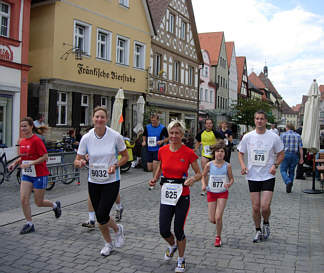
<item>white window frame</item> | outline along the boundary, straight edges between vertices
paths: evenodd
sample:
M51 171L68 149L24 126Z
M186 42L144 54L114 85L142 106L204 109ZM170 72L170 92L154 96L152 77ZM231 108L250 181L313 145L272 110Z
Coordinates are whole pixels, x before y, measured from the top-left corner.
M129 0L119 0L119 3L121 6L129 8Z
M11 9L10 4L6 3L7 2L0 1L0 6L2 9L2 5L7 6L8 8L8 13L2 12L1 8L0 10L0 36L5 37L9 37L10 35L10 7ZM2 19L5 18L7 19L7 26L2 25ZM5 36L4 34L3 36L2 31L5 26L7 28L7 32Z
M125 65L129 65L129 38L124 37L119 35L117 35L116 44L116 63L119 64ZM125 43L125 47L121 47L119 44L119 41L124 41ZM121 62L120 57L120 56L123 56L124 60L125 61ZM122 51L122 55L121 54Z
M179 61L174 61L174 72L173 76L174 74L173 80L177 82L180 82L181 80L180 76L181 70L181 62Z
M162 54L158 53L156 53L154 54L153 67L153 73L155 76L159 76L160 70L161 72L162 64Z
M194 68L191 66L189 66L188 71L188 84L189 86L193 86L194 84Z
M137 41L134 41L134 67L140 69L144 69L145 65L145 53L146 49L145 44L142 43ZM140 47L140 52L137 52L137 48Z
M185 40L186 40L187 27L187 23L183 20L181 20L180 36L180 39Z
M84 123L80 123L81 126L88 125L89 123L89 95L83 95L82 93L81 98L81 107L85 107L84 118L85 123L84 121ZM84 103L84 98L86 98L86 103Z
M172 33L176 32L175 31L175 14L174 14L171 12L169 12L168 28L168 31Z
M58 114L57 125L67 125L67 116L68 94L65 92L58 92L58 98L57 102ZM65 115L64 120L65 118L65 123L61 123L62 115L62 107L65 107ZM65 94L65 101L62 101L62 94Z
M91 47L91 34L92 26L89 24L76 20L74 20L74 25L73 44L73 48L77 48L78 47L82 50L82 54L85 55L89 55L90 57ZM84 34L82 35L78 33L77 32L77 27L81 26L84 30ZM83 43L81 47L79 47L77 40L79 38L83 38Z
M112 33L103 29L99 28L97 28L97 50L96 57L100 59L107 60L111 61L111 47ZM105 35L106 39L106 41L103 41L99 40L99 34L101 35ZM105 56L100 56L101 54L101 47L105 47L104 53L105 51Z

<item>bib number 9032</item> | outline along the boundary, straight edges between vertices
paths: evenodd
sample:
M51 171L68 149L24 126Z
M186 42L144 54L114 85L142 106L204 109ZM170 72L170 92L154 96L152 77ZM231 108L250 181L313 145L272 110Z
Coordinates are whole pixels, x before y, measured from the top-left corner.
M108 171L106 170L91 170L91 175L92 177L101 178L107 178L108 176Z

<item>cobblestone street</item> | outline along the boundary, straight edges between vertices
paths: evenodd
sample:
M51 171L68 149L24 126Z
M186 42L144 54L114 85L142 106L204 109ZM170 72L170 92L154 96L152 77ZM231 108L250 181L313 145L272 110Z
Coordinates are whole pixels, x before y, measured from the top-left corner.
M19 235L19 231L24 222L19 202L18 186L6 184L0 186L1 201L0 212L1 225L0 230L0 272L130 272L174 272L177 254L171 262L164 262L163 256L166 244L159 234L158 222L160 193L157 187L153 192L148 190L147 181L152 175L137 169L131 169L122 179L121 197L125 209L121 222L124 226L126 238L125 245L107 257L100 256L100 250L104 244L98 228L92 231L82 228L80 223L88 219L87 211L85 174L83 174L81 185L56 185L52 191L47 193L47 198L54 200L62 199L62 217L57 220L49 209L37 210L32 207L36 232L25 235ZM255 232L251 214L251 207L247 183L239 173L237 153L233 153L233 160L235 183L231 189L223 219L222 248L214 248L215 226L208 222L206 197L200 196L200 182L191 189L191 209L185 225L185 232L187 239L187 246L185 254L188 272L324 272L324 194L314 195L305 194L301 190L311 187L311 179L296 181L292 193L287 195L280 175L277 174L276 186L272 206L272 215L270 219L271 236L268 241L255 244L251 241ZM12 220L8 221L10 213Z

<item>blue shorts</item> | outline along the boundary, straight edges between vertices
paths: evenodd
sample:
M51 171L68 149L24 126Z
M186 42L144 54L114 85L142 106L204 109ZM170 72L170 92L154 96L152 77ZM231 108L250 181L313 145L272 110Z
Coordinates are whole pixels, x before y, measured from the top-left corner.
M147 154L147 162L152 163L154 161L158 161L158 151L148 151Z
M30 177L32 176L23 175L21 178L22 181L31 182L33 184L33 188L38 189L46 189L48 182L48 176Z

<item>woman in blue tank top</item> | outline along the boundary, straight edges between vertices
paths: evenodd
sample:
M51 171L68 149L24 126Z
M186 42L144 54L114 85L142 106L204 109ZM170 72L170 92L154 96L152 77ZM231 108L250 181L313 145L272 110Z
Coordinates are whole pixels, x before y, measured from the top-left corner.
M222 140L215 145L211 146L212 153L214 157L214 160L208 163L205 167L203 171L202 178L202 189L203 191L207 190L208 211L209 219L211 223L216 224L216 238L214 243L215 247L220 247L221 245L222 218L227 201L228 197L228 190L234 182L231 164L224 161L225 153L225 142Z

